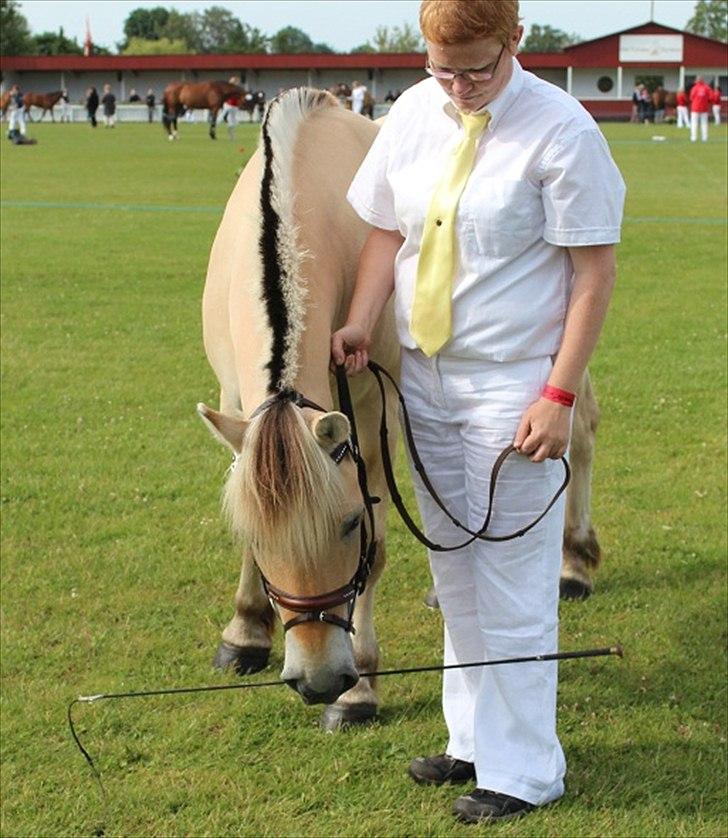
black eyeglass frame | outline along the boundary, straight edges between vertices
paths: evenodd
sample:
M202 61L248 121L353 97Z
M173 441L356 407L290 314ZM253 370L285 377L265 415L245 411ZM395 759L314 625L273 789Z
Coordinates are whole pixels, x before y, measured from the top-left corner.
M501 58L506 46L504 43L493 65L492 70L488 71L486 67L482 68L473 68L466 70L455 72L437 69L432 66L430 62L429 55L424 69L430 75L440 81L445 81L452 82L458 76L466 79L472 83L482 82L492 80L497 70Z

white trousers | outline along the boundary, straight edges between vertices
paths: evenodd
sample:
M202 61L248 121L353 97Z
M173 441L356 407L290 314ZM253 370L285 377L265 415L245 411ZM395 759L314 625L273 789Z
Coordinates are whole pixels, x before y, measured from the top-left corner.
M698 124L700 124L701 134L701 141L706 142L708 138L708 112L700 113L693 111L691 114L691 142L697 142Z
M718 126L721 122L721 104L713 104L712 107L714 122Z
M8 132L12 131L15 129L19 130L21 135L26 135L26 124L23 108L13 108L10 112L9 117Z
M677 113L677 128L685 127L685 128L689 127L690 122L689 119L689 114L687 106L683 105L678 105L676 109Z
M426 356L418 350L402 350L402 388L410 411L415 441L432 484L453 515L473 529L479 529L483 522L492 465L502 449L512 442L524 409L535 401L553 366L550 357L503 363ZM458 551L447 553L430 551L430 565L444 621L444 655L446 664L556 652L558 643L558 595L564 512L563 496L545 518L525 536L499 544L480 541ZM540 806L562 796L565 759L556 734L557 663L548 662L445 671L443 679L443 710L450 738L445 751L453 757L475 763L478 787L508 794ZM542 513L563 478L563 465L556 460L537 464L513 453L500 471L490 529L493 534L513 532ZM467 536L453 526L423 488L413 470L417 500L429 539L444 545L460 544Z

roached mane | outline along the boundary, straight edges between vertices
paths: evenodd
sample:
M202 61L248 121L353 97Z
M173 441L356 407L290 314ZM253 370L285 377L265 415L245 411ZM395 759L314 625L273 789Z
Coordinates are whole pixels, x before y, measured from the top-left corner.
M260 195L261 225L259 247L263 270L262 294L272 335L271 357L266 366L269 373L269 388L271 392L293 386L299 366L298 349L304 328L306 288L301 269L305 254L298 245L298 232L294 219L293 167L295 146L300 125L311 113L324 108L339 106L335 98L326 92L301 87L285 92L271 102L261 128L261 143L263 155L263 170Z
M326 551L337 534L344 508L344 494L340 474L332 460L316 441L306 424L300 411L289 402L277 402L252 422L245 437L242 451L225 487L223 506L234 532L258 549L263 545L281 557L295 559L304 563L314 561Z

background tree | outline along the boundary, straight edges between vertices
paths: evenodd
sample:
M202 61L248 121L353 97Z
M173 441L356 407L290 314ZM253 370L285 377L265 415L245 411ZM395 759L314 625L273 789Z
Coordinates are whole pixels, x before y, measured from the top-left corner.
M573 33L567 33L561 30L554 28L549 25L532 24L528 34L521 46L522 52L558 52L562 50L566 47L580 42L580 37Z
M163 30L171 13L162 6L149 9L143 8L134 9L127 17L124 23L125 46L131 38L139 38L147 40L156 40L163 36Z
M308 34L298 28L292 26L288 26L281 29L269 38L269 43L270 51L274 53L290 54L311 53L333 53L334 51L327 43L314 43Z
M16 55L33 53L34 47L30 33L30 29L26 19L19 11L19 4L14 0L0 0L0 55Z
M424 51L425 47L424 41L418 29L406 22L401 26L388 27L384 26L378 26L372 39L356 50L361 52L365 51L362 47L369 46L372 52L391 53L407 53Z
M83 48L79 45L75 39L70 39L65 36L62 26L58 32L44 32L33 36L32 39L34 46L34 53L41 55L61 55L72 54L79 55L83 54Z
M723 41L728 41L728 0L698 0L695 6L693 15L685 26L686 30L695 34Z
M198 51L205 53L257 53L266 52L268 39L259 29L243 23L230 11L222 7L212 6L201 13L197 12L191 14L196 33Z
M132 37L128 41L126 46L122 52L123 55L161 55L188 54L192 52L185 39L172 39L165 37L161 37L155 40Z
M185 45L185 49L181 52L200 52L199 35L196 27L194 18L191 14L179 12L175 9L171 9L166 22L160 34L161 39L167 39L172 42L182 41Z

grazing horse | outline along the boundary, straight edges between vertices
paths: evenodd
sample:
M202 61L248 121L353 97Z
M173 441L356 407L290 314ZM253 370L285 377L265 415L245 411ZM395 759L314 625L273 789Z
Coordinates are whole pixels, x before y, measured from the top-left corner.
M353 578L360 554L360 530L364 505L352 456L346 453L338 463L331 457L351 435L347 418L333 408L329 367L331 333L345 321L355 279L359 254L368 231L345 200L346 190L378 130L372 122L343 110L329 93L301 88L287 91L271 102L261 129L261 146L246 166L229 201L212 248L203 300L203 330L206 353L221 386L220 412L200 404L198 411L215 435L237 456L225 488L224 507L235 531L243 537L244 554L234 616L224 631L215 661L218 667L233 666L240 674L259 670L268 661L275 616L261 583L261 571L272 585L294 596L315 596L337 590ZM385 561L386 487L378 451L378 398L373 376L360 376L351 382L361 455L366 463L370 493L383 499L374 508L375 557L366 589L357 597L353 614L354 635L329 621L301 622L286 632L283 677L309 703L325 703L324 725L330 727L374 717L378 706L374 682L357 674L377 668L378 650L372 618L374 588ZM375 333L372 355L397 374L399 351L390 304ZM324 408L317 410L282 397L260 413L255 410L273 395L295 391ZM347 605L334 605L326 614L345 620ZM280 605L281 618L289 620L298 615ZM388 420L396 427L396 408L392 399Z
M262 121L265 110L266 100L266 93L262 90L256 91L246 91L242 97L240 105L240 109L248 114L250 122L256 121L256 113L257 115L257 121Z
M369 229L344 200L348 186L379 126L338 106L330 94L302 88L285 92L271 102L261 129L261 146L247 164L229 201L211 251L203 302L203 333L207 356L221 387L220 411L198 404L198 411L211 432L236 456L224 490L224 510L245 547L234 615L225 629L214 660L218 668L231 666L241 675L264 668L269 658L275 616L262 582L284 594L278 601L279 616L288 623L282 678L309 703L326 703L322 724L328 729L373 718L378 708L375 682L357 673L377 669L378 651L372 616L374 584L383 569L387 493L378 447L378 404L373 376L365 374L351 380L361 453L367 468L370 494L383 500L374 507L376 550L372 574L353 611L354 637L343 628L348 610L335 599L331 608L321 606L322 595L341 589L354 575L360 548L357 532L365 509L354 462L343 446L351 434L347 418L333 408L329 369L330 335L345 320L354 283L359 254ZM568 500L564 560L574 584L582 582L581 562L594 563L599 555L589 519L590 470L596 414L590 385L585 375L575 417L572 450L573 479ZM390 301L374 335L370 355L396 375L399 351ZM317 599L314 620L299 621L299 610L285 608L298 597ZM388 400L388 427L396 427L396 399Z
M178 117L187 110L200 109L208 109L209 133L211 139L216 139L216 126L218 114L226 97L234 93L241 95L244 91L240 86L223 81L209 81L197 83L172 83L165 87L162 98L163 106L163 125L170 140L178 138L177 125Z
M23 97L24 114L29 121L33 121L30 115L30 108L34 106L42 109L40 120L41 122L47 111L50 111L52 121L55 122L54 117L53 108L63 95L63 91L61 90L45 94L30 92L26 93Z

